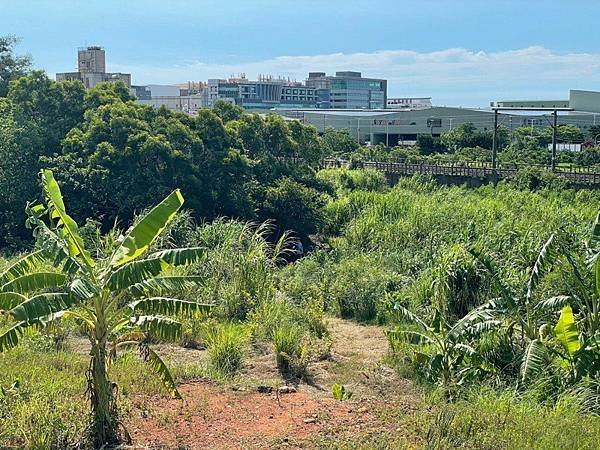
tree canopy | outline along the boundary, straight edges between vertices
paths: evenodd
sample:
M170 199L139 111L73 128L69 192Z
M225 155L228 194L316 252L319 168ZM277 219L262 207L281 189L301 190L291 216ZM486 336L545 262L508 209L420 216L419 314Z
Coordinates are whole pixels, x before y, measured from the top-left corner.
M42 72L35 72L12 81L6 98L0 104L3 113L0 118L0 173L4 175L0 181L0 212L6 224L0 232L0 245L20 246L28 237L23 227L25 218L22 205L38 197L38 181L35 175L42 168L52 169L60 182L64 184L74 218L80 222L91 216L99 219L106 230L118 219L124 226L139 212L178 187L188 194L188 206L199 219L211 219L220 215L249 220L268 219L284 220L291 229L314 231L314 225L296 225L285 218L285 213L275 211L267 200L281 185L280 180L287 179L286 195L297 198L296 209L312 211L313 205L297 205L303 201L318 202L318 195L312 191L319 184L309 166L317 164L324 153L324 145L315 128L296 121L287 121L276 115L248 114L236 106L220 101L213 110L203 109L194 117L162 108L156 109L136 103L124 83L102 83L87 92L80 82L54 82ZM298 195L290 192L290 188L298 189ZM301 158L301 163L292 161L293 157Z
M29 70L31 66L31 57L27 55L23 56L14 55L14 47L20 41L17 37L10 35L0 36L0 97L5 97L8 91L9 82L18 78L26 74Z

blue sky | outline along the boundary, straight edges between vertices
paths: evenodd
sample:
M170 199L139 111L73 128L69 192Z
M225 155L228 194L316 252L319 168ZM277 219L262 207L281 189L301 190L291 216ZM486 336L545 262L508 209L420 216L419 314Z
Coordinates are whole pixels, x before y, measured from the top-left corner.
M393 96L432 96L437 105L486 106L491 100L525 98L567 98L569 88L600 90L600 16L598 0L273 0L101 0L0 0L0 34L14 34L23 38L18 50L32 54L36 66L50 73L75 69L77 46L96 44L106 47L108 70L131 72L134 84L172 83L218 77L244 72L251 78L265 72L304 80L307 71L363 70L364 75L389 78L389 94Z

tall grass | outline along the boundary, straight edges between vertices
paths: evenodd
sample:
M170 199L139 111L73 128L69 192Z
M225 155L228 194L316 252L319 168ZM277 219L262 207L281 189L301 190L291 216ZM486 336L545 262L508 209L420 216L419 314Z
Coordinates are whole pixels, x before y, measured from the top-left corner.
M247 353L246 347L248 342L249 336L247 328L242 324L209 322L205 325L202 333L208 350L210 366L215 372L218 377L229 378L233 377L241 370L244 358Z
M600 193L593 191L522 191L501 183L498 187L486 186L476 189L461 187L440 187L420 178L404 179L387 192L356 190L341 194L326 206L327 223L325 233L330 236L327 243L331 250L325 256L302 261L291 276L294 281L289 289L282 287L290 295L298 299L297 285L306 285L305 294L314 297L320 296L341 315L365 320L385 316L385 305L380 302L384 293L401 291L411 305L430 304L432 296L444 293L470 306L485 299L485 294L469 299L470 286L458 287L459 276L465 276L465 282L481 284L480 274L460 252L474 245L482 248L497 264L502 277L514 286L523 285L540 249L551 233L559 230L573 250L580 250L600 205ZM463 269L453 275L448 271L456 270L460 259ZM321 274L316 280L304 267ZM443 278L454 286L440 284Z
M566 398L555 406L542 406L530 399L517 397L511 392L501 392L490 389L478 389L461 401L434 409L435 413L429 418L429 429L427 435L427 448L432 449L522 449L596 449L600 440L600 422L596 416L583 416L575 403Z

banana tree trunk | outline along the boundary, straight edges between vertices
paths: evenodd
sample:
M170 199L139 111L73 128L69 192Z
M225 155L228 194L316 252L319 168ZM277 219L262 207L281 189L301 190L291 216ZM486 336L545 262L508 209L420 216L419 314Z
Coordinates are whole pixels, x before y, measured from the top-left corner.
M116 402L114 396L112 384L108 378L107 367L107 348L105 336L100 336L92 347L91 358L92 356L91 365L90 396L93 419L93 437L95 448L100 448L107 445L113 445L118 444L119 440L118 433L118 424Z

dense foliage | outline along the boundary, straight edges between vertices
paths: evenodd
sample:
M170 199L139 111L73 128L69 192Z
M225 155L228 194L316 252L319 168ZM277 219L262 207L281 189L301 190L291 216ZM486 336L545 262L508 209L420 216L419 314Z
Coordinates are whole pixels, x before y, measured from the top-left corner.
M389 334L391 348L400 357L406 357L424 379L441 385L447 396L455 396L457 387L483 382L501 386L514 385L520 392L533 388L544 401L556 401L562 392L584 388L589 395L583 400L587 408L592 406L600 394L597 364L600 359L597 326L599 265L597 244L600 228L594 224L600 208L600 200L596 192L545 189L535 193L502 185L471 190L464 188L441 188L423 179L406 180L391 189L370 180L369 172L328 170L318 176L331 180L337 188L338 198L328 203L326 210L329 252L306 260L287 274L301 284L312 285L301 294L313 296L344 317L395 324ZM289 283L291 297L297 295L294 283Z
M29 238L22 225L25 218L22 204L39 197L38 181L35 175L41 168L51 168L59 181L64 182L65 193L71 200L71 213L80 222L92 217L102 223L105 231L117 220L126 225L140 209L146 208L178 187L188 194L188 206L200 220L226 216L250 220L274 219L281 230L293 228L304 236L314 231L319 222L317 210L322 204L318 191L327 190L316 180L313 169L323 155L323 144L315 129L295 121L289 123L275 115L262 116L246 114L237 108L219 105L213 110L203 110L195 117L136 104L124 84L106 83L86 92L79 82L55 82L39 71L12 81L6 98L0 98L0 223L0 247L20 248ZM291 216L283 208L284 203L296 200ZM302 163L292 163L297 158L302 158Z

